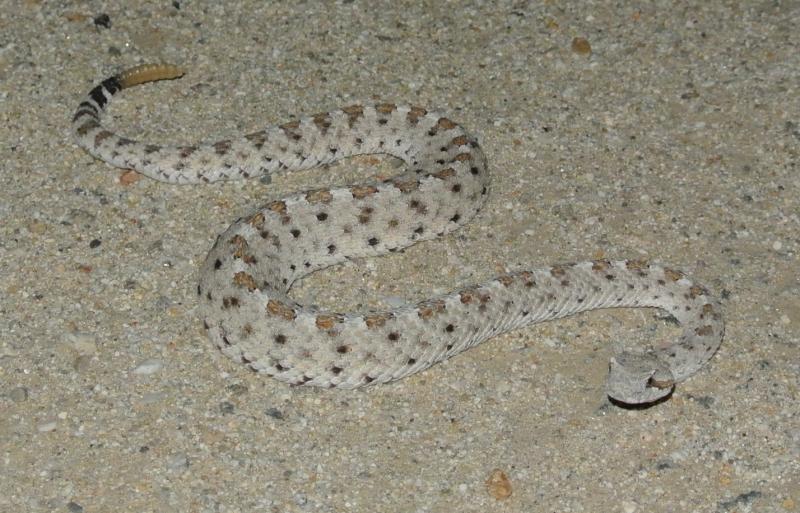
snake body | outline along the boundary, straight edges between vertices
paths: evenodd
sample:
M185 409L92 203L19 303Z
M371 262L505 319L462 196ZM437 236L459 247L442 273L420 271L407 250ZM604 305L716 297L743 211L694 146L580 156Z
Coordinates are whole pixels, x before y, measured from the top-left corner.
M75 139L89 153L115 167L132 169L159 181L182 184L205 183L311 168L358 154L388 154L402 159L407 165L404 173L382 181L306 191L273 201L234 223L218 237L201 268L197 292L200 315L212 341L226 355L256 371L294 385L352 388L396 380L427 368L499 334L534 323L601 308L622 307L658 307L675 317L684 328L678 340L669 346L619 354L612 358L606 390L610 397L625 403L649 403L668 395L676 384L697 372L716 351L722 340L724 327L718 304L708 292L678 271L639 260L596 260L512 273L417 303L383 311L338 313L296 303L287 293L297 279L350 258L378 256L444 235L464 225L479 212L488 194L489 176L486 159L475 138L451 119L419 107L380 102L366 102L270 127L236 139L201 145L169 146L142 143L118 135L102 126L100 118L112 95L136 84L180 77L184 71L170 65L146 65L129 69L98 84L78 107L72 122Z

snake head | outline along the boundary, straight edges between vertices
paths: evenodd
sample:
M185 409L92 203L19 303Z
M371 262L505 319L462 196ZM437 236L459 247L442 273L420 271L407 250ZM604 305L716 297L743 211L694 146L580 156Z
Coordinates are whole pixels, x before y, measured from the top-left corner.
M624 352L611 358L609 366L609 374L606 387L607 394L612 399L619 402L632 405L645 405L659 400L669 395L674 390L675 380L668 366L652 354L642 354L630 352Z

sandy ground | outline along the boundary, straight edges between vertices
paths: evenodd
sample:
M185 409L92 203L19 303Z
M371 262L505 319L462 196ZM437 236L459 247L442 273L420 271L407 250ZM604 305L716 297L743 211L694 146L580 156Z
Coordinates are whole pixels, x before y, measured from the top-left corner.
M800 139L800 7L797 2L706 2L691 9L679 3L637 8L578 2L241 2L51 2L2 0L0 7L0 482L0 511L114 512L793 512L800 511L800 264L800 179L797 174ZM648 409L628 410L610 404L602 391L609 357L622 347L675 336L676 328L654 310L600 311L513 332L399 383L356 392L294 389L252 373L220 355L207 340L194 312L197 269L218 232L256 205L311 185L340 184L394 172L391 162L362 158L321 170L227 185L178 187L135 179L94 160L69 140L69 122L74 108L94 83L133 64L170 61L189 67L184 79L127 90L111 108L109 124L127 135L161 141L213 140L373 96L436 107L478 134L490 162L494 182L488 207L457 234L385 258L355 261L308 278L294 293L299 300L342 307L391 303L402 297L416 300L505 271L592 258L651 258L685 270L720 296L728 324L724 344L709 366L678 388L671 399Z

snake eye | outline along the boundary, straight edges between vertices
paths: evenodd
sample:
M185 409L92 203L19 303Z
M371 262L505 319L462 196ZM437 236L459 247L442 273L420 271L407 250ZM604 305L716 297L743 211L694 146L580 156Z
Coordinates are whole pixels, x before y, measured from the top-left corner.
M647 382L647 386L653 388L664 389L672 387L675 383L674 380L659 380L654 377L650 377Z

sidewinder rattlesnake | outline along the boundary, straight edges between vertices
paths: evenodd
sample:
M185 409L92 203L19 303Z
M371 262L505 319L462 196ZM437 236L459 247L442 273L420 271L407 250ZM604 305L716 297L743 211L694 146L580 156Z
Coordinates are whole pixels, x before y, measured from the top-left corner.
M277 172L312 168L354 155L381 153L401 158L408 166L401 175L375 182L306 191L273 201L236 222L218 237L201 269L197 291L199 311L210 338L223 353L257 371L291 384L347 388L392 381L422 370L501 333L534 323L604 307L658 307L677 318L684 330L673 345L613 356L606 391L610 397L625 404L651 403L670 394L675 384L697 372L719 347L725 329L718 304L706 290L675 270L638 260L580 262L508 274L434 298L385 311L338 313L298 304L287 295L294 282L307 274L342 262L347 258L377 256L446 234L469 222L481 208L488 193L489 176L485 157L475 138L448 118L419 107L382 102L366 102L257 131L238 139L200 145L172 146L145 144L118 135L101 126L101 115L113 94L140 83L182 77L183 70L170 65L143 65L107 79L93 89L74 114L72 127L79 146L112 166L132 169L159 181L182 184L249 178Z

